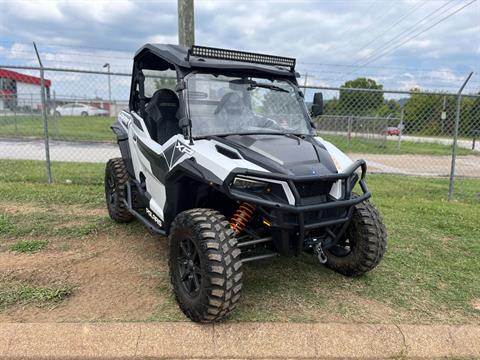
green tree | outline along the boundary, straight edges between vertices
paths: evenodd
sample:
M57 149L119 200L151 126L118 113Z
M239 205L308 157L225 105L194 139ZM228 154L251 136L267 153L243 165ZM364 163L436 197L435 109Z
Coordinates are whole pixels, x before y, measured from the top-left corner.
M480 93L477 93L478 97L476 97L471 106L469 110L468 117L469 129L468 129L470 133L469 135L471 135L472 130L480 130Z
M404 121L406 128L405 130L409 132L433 135L441 135L450 136L453 134L456 118L457 99L456 95L448 94L443 95L437 94L420 93L419 89L413 89L412 94L405 104L404 111ZM462 96L460 108L460 115L459 134L462 136L470 136L473 129L480 127L480 98ZM444 116L441 115L445 112Z
M156 89L161 89L166 88L174 90L176 85L176 80L172 78L168 78L167 77L163 78L158 78L154 80L154 85Z
M339 114L338 99L335 97L331 98L333 99L325 100L324 103L324 114L327 115L335 115Z
M455 120L456 98L455 96L420 93L420 89L412 89L412 94L405 104L404 111L404 117L405 131L413 133L418 133L432 135L451 135L453 131ZM442 111L445 111L445 117L442 118Z
M380 106L372 115L386 118L388 117L395 118L399 118L401 115L401 105L396 100L390 99Z
M470 137L473 130L480 129L480 98L472 97L462 96L461 103L460 124L459 131L460 135Z
M373 92L357 90L347 90L350 89L358 89L381 90L383 89L383 85L377 84L375 80L366 78L356 78L358 79L348 81L341 87L338 106L340 115L349 115L364 116L373 114L384 102L383 92Z

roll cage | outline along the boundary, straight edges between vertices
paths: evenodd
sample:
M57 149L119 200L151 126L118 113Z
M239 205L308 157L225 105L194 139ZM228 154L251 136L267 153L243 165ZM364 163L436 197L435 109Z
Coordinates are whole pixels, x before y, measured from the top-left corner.
M182 91L185 87L183 80L190 73L194 71L216 74L222 74L236 76L252 76L288 79L298 86L296 78L300 75L295 71L295 59L283 57L230 50L196 46L188 48L177 45L146 44L136 52L134 59L129 104L129 109L141 115L148 99L145 96L144 82L145 76L142 70L146 69L151 70L164 71L171 70L176 72L176 90L179 94L182 111Z

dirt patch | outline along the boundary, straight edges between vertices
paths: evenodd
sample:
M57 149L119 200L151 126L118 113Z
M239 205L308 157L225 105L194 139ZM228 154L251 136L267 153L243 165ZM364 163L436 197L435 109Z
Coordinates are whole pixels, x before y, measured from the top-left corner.
M69 206L67 212L69 214L83 216L92 216L101 217L108 216L108 212L106 208L107 207L97 208L87 208L79 206Z
M166 266L167 247L166 240L146 233L142 231L137 237L123 234L98 236L90 239L79 246L73 245L73 249L68 251L51 250L29 255L28 254L0 253L0 281L7 283L27 282L32 284L45 285L59 281L75 285L73 295L53 309L47 310L33 306L10 308L0 313L0 321L6 322L89 321L111 321L146 320L165 299L158 290L159 284L167 279L168 270Z
M364 154L350 153L349 156L353 159L365 159L369 168L369 173L385 173L411 175L424 176L449 176L451 163L451 156L415 155L408 155ZM469 155L467 156L457 156L456 171L458 176L478 177L480 173L480 162L478 156Z
M82 216L103 217L108 215L106 208L89 208L76 205L69 206L59 209L55 207L45 207L38 204L26 203L22 204L11 202L4 202L0 204L0 213L13 214L11 215L20 214L24 214L53 212L57 212L63 215Z
M20 214L28 214L40 212L46 212L47 210L39 206L34 205L29 203L23 204L3 202L3 203L0 204L0 213L13 214L11 215Z
M343 313L343 320L347 319L351 321L352 316L356 321L363 322L381 322L388 318L393 318L402 317L401 311L397 308L393 308L388 305L375 300L366 298L350 293L345 292L343 296L338 297L340 298L347 299L346 302L342 302L340 306L337 303L337 308L340 307L339 313Z
M53 228L57 230L60 229L65 229L74 228L87 224L84 220L80 220L74 219L70 221L61 222L63 223L54 226Z
M474 309L478 311L480 311L480 298L476 298L478 299L474 299L471 303Z

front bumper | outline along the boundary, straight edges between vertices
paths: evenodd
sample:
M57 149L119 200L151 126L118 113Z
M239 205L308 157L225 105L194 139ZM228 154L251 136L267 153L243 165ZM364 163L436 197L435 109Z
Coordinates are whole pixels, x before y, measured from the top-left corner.
M352 216L353 206L370 198L371 194L368 189L365 179L367 168L365 160L358 160L341 173L325 175L297 176L273 174L245 169L237 169L228 176L224 183L226 193L232 198L237 200L255 204L257 208L271 223L272 227L293 232L298 239L295 248L297 254L303 250L305 238L316 230L326 228L330 234L332 244L343 234ZM294 204L278 201L273 201L245 192L231 188L234 178L239 175L248 176L265 179L265 181L272 180L285 182L292 192L294 199ZM306 204L297 187L298 182L336 183L341 180L342 195L338 200L326 194L320 203ZM351 194L357 180L362 192L359 196ZM361 175L357 176L356 170L361 169Z

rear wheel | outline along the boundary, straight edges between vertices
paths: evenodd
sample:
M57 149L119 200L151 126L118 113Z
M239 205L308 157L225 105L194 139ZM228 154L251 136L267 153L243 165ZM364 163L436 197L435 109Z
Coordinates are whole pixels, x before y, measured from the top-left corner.
M88 113L84 111L85 112L81 112L81 116L83 117L87 117L88 115Z
M56 117L60 117L61 115L62 114L58 111L55 111L54 114Z
M117 222L124 223L129 222L133 220L133 215L128 210L124 202L126 198L125 193L126 183L131 179L127 171L126 167L122 158L115 158L109 160L107 163L105 173L105 193L107 206L110 218Z
M333 270L347 276L359 276L375 268L382 259L386 249L387 238L386 229L380 215L374 206L368 201L363 202L355 205L351 221L343 239L335 246L325 251L327 259L326 265Z
M177 302L183 313L192 320L198 322L210 322L217 321L229 314L236 306L239 299L242 285L242 276L240 254L234 234L224 216L216 211L208 209L192 209L180 213L175 219L172 224L169 238L170 248L169 264L171 281Z

